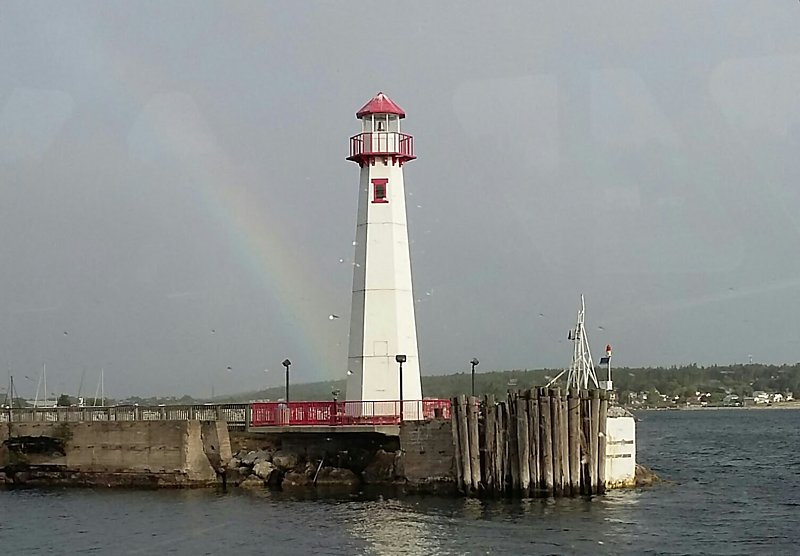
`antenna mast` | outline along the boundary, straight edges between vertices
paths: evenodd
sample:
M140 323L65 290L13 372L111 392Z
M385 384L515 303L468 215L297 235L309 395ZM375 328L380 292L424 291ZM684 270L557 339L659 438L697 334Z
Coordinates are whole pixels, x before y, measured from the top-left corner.
M590 381L596 389L599 386L595 371L588 340L584 325L585 309L584 295L581 295L581 307L578 313L576 327L570 331L569 337L573 342L573 358L568 371L567 384L567 388L573 388L588 389Z

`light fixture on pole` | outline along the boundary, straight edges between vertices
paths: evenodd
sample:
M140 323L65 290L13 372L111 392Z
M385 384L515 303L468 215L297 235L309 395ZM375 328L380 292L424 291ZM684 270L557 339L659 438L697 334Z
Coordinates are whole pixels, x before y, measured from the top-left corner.
M479 364L479 360L477 358L473 358L470 362L471 366L471 394L474 399L475 396L475 367Z
M396 361L399 365L399 384L400 416L400 421L404 420L403 419L403 365L407 360L407 356L404 354L397 354L396 357Z
M292 362L287 358L281 363L285 368L285 402L288 404L290 400L289 397L289 368Z

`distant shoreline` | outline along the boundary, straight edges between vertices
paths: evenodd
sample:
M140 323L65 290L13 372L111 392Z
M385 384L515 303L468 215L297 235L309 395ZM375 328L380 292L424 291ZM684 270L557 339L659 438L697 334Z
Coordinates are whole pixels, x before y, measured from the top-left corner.
M714 410L777 410L800 409L800 401L795 401L791 402L784 402L769 404L761 404L744 407L724 406L694 406L651 408L635 408L625 407L629 411L676 411L674 410L687 411Z

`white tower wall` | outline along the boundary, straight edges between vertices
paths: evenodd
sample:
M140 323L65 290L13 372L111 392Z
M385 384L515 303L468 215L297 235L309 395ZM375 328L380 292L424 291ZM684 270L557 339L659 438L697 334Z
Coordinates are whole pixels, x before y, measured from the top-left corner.
M399 164L392 164L390 157L387 165L382 159L361 168L352 301L348 369L347 400L400 400L399 383L399 364L394 360L397 354L406 354L407 360L403 365L403 400L422 400L408 235L407 231L403 171ZM375 179L386 179L386 203L374 202Z

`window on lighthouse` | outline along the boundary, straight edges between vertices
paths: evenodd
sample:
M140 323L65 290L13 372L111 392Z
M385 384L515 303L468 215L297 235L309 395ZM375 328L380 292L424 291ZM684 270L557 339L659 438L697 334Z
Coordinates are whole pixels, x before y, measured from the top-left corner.
M382 179L384 178L376 179L378 178L372 180L373 186L373 203L388 203L387 194L387 189L388 179Z

